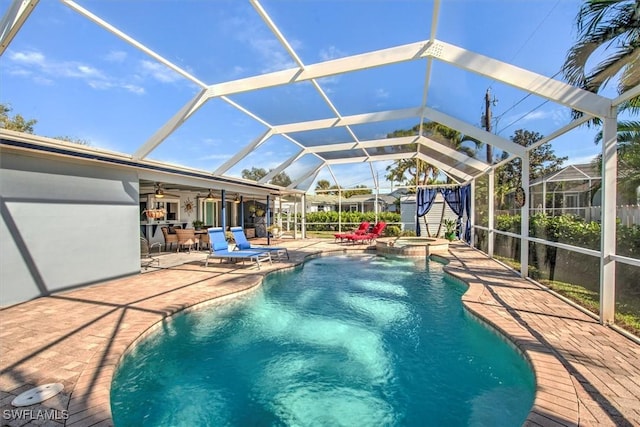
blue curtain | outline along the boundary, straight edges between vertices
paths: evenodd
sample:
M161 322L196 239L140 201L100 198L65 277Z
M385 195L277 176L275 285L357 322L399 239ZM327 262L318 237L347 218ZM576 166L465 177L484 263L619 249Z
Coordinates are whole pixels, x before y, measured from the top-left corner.
M447 204L458 217L456 221L456 235L459 239L460 236L461 222L464 207L462 203L461 197L461 191L459 186L455 188L445 188L440 190L442 193Z
M471 186L472 185L468 184L461 188L461 198L463 209L463 214L466 213L467 219L465 226L464 233L464 241L469 244L471 244L471 190Z
M432 206L436 195L438 191L438 188L423 188L418 190L417 195L417 207L416 230L416 235L419 236L421 235L419 219L420 218L428 213Z

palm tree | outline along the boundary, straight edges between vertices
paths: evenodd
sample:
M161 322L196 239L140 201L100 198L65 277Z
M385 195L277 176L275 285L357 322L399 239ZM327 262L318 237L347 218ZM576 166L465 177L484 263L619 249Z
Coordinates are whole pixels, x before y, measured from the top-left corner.
M568 82L597 94L613 78L618 76L618 93L623 93L640 84L640 0L585 0L576 17L576 22L578 33L578 41L569 51L562 70ZM620 111L627 110L634 114L640 112L640 97L636 97L618 106ZM599 57L603 58L589 69L590 62Z
M387 172L386 180L403 182L411 186L420 186L436 184L437 178L440 173L439 169L435 166L419 159L412 158L397 160L386 168ZM422 135L449 147L453 149L464 153L471 157L475 157L477 150L483 143L473 138L467 136L456 130L436 122L425 122L422 126ZM420 131L421 127L419 123L410 129L404 130L397 130L387 135L388 138L417 135ZM444 214L444 210L442 210L440 225L436 234L439 235L441 230ZM428 236L431 238L426 216L422 218L425 223ZM475 148L465 145L466 142L472 142ZM417 148L416 144L412 144L413 148ZM447 182L451 181L447 176ZM409 175L408 180L406 175Z

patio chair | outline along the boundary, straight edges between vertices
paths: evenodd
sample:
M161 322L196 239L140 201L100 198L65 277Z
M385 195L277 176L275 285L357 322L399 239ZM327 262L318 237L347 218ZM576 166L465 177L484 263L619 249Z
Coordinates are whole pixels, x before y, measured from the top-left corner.
M365 234L368 230L370 225L370 221L362 221L357 229L350 232L344 233L338 233L334 234L335 242L339 239L341 243L343 240L347 239L347 236L355 234Z
M263 246L255 246L251 244L248 240L242 227L238 226L230 227L230 231L231 231L234 237L236 244L236 249L241 250L266 251L276 254L279 260L284 254L289 260L289 256L287 248L283 247Z
M190 253L194 245L196 246L196 249L199 249L199 241L195 234L195 229L186 229L176 228L175 230L177 238L177 252L179 252L182 247L187 247Z
M259 270L261 267L261 261L267 261L271 264L271 256L269 251L241 250L229 250L228 241L227 243L225 233L222 227L213 227L208 229L208 231L211 243L211 247L206 259L205 260L205 267L207 267L210 258L216 258L221 260L242 260L244 264L244 260L250 260L256 263Z
M346 237L347 240L354 244L357 242L362 243L366 242L371 243L379 237L382 233L387 224L383 221L379 221L379 222L375 224L371 232L363 234L355 234L355 233L351 235Z
M153 256L152 252L154 247L158 247L158 255L160 252L160 248L162 245L159 241L152 244L144 237L140 235L140 251L141 267L145 269L145 270L154 263L158 263L157 264L159 268L160 262L159 258Z
M170 250L171 249L174 243L178 244L178 238L175 232L170 232L169 228L165 226L164 225L161 229L161 230L163 234L165 244L165 248L163 249L167 250L168 245Z

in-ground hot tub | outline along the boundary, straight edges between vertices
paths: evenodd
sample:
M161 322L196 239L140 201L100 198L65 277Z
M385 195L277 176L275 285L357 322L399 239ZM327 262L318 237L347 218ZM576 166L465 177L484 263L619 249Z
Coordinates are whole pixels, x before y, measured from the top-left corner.
M449 241L445 239L421 237L399 237L397 238L392 238L378 239L376 243L376 249L379 254L387 255L409 257L424 257L434 253L442 253L448 251Z

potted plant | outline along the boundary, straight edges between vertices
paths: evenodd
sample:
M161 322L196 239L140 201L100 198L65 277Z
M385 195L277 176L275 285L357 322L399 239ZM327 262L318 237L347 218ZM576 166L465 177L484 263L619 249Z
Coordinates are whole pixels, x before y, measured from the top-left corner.
M228 249L230 250L234 250L236 245L235 246L235 241L233 233L230 231L226 231L225 234L225 238L228 244Z
M456 221L452 219L446 219L442 222L445 228L444 236L447 240L451 241L455 240L456 236Z
M200 230L204 225L204 222L201 220L196 220L192 221L193 226L196 230Z
M272 224L274 225L270 225L267 229L268 233L270 233L270 237L276 237L278 236L280 231L280 227L276 224Z

